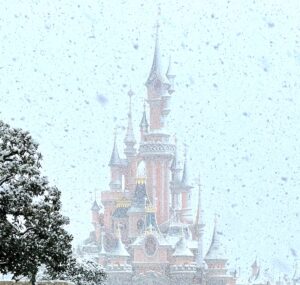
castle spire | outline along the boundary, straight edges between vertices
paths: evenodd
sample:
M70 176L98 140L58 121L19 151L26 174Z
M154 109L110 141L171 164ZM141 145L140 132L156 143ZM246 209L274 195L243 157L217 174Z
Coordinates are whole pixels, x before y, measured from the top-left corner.
M294 285L295 284L300 282L300 275L299 264L299 260L296 260L295 265L295 271L293 275L292 280L294 281Z
M199 225L197 226L203 225L202 223L201 210L202 212L201 199L201 191L202 193L201 184L200 176L199 174L198 181L198 188L199 186L198 199L197 212L196 214L195 225Z
M128 257L130 256L124 245L122 241L121 236L120 226L118 224L117 235L117 245L115 249L112 254L114 256L124 257Z
M92 206L91 211L96 212L98 213L101 208L99 206L96 200L94 200L94 202Z
M132 101L131 99L134 94L130 89L128 93L129 99L129 106L128 119L128 123L126 135L124 141L124 142L126 146L125 151L124 151L127 157L129 156L133 156L135 154L136 150L133 146L137 143L136 142L134 135L132 123L131 101Z
M217 218L215 215L215 222L213 234L211 244L209 249L205 257L205 261L211 261L218 260L227 261L227 259L225 255L225 251L221 242L221 238L222 232L219 231L218 226Z
M121 165L121 161L118 150L116 142L116 130L115 132L114 139L114 143L112 152L109 164L109 166L119 166Z
M106 250L105 252L104 241L104 232L101 232L101 246L100 255L104 255L103 256L107 254Z
M156 79L160 81L163 84L167 84L169 87L170 85L165 75L162 71L161 60L160 48L159 43L159 25L157 22L156 29L156 34L155 47L153 60L152 65L150 72L150 73L146 82L146 85L147 87L152 85L156 80Z
M166 76L168 79L171 85L168 91L168 92L170 95L175 91L174 88L174 80L176 76L177 75L174 75L172 67L172 62L171 57L170 55L169 62L169 63L167 71Z
M146 115L146 106L145 101L143 106L144 108L142 117L139 127L140 125L140 130L142 134L147 133L148 131L149 124L148 123Z
M187 163L187 145L185 145L185 151L184 155L185 159L184 160L184 164L182 176L181 182L182 186L187 187L189 186L188 168Z
M200 176L199 174L198 183L199 190L198 197L198 201L197 212L195 222L195 235L197 239L197 253L196 260L197 264L199 267L203 267L203 230L204 226L203 222L203 218L201 214L202 210L201 201L201 185Z

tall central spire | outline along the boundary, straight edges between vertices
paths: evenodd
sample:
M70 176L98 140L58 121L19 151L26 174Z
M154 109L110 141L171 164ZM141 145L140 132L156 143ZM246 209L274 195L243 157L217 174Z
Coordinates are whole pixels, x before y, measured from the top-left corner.
M166 118L170 111L169 106L170 95L167 91L170 89L171 85L164 71L163 71L160 51L158 31L158 24L156 27L156 34L154 54L151 70L147 80L145 84L147 88L148 94L148 100L150 112L150 131L156 131L164 129L166 125Z
M159 27L158 23L156 27L155 46L154 55L152 65L150 72L150 73L146 82L146 86L149 86L156 79L160 80L163 83L167 82L167 79L162 71L161 60L160 48L159 43Z

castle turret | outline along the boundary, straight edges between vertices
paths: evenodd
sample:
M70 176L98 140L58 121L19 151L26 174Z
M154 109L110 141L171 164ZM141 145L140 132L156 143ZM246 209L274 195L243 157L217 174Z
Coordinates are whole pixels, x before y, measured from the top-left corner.
M120 226L118 226L117 235L117 243L115 248L110 255L111 257L111 262L115 264L127 264L127 260L130 256L123 243L122 240L120 228Z
M99 212L101 208L99 206L96 200L95 200L93 204L91 209L92 213L92 223L94 227L95 231L96 242L97 241L99 241L100 237L100 226L101 228Z
M210 285L218 283L226 284L231 285L235 285L236 281L236 277L228 274L227 269L228 271L226 264L228 259L227 258L224 247L221 241L222 232L218 229L217 220L215 217L215 224L211 244L207 253L204 259L208 267L207 269L205 281L207 285Z
M116 135L115 133L114 142L114 143L112 152L109 164L111 172L111 176L110 189L116 191L120 191L122 187L122 176L121 171L122 163L119 154L116 141Z
M181 183L180 183L182 202L182 219L184 222L191 223L193 222L192 211L192 194L191 192L192 186L189 185L188 170L187 160L187 156L185 152L185 158L182 176Z
M139 126L140 126L141 141L145 141L144 140L145 135L148 133L148 128L149 126L146 115L146 106L144 102L144 109L141 121Z
M225 251L223 246L221 242L221 237L222 233L218 230L217 219L216 217L215 220L215 224L212 238L210 246L207 253L206 254L204 259L208 267L208 271L209 269L213 275L225 275L227 271L226 266L227 259Z
M300 261L296 260L295 265L295 271L292 278L293 282L294 285L299 284L300 284L300 273L299 266L299 262Z
M107 252L106 251L104 245L104 232L102 232L101 235L101 246L99 256L99 263L104 266L105 265L106 265Z
M133 97L133 93L131 90L128 92L129 100L129 106L128 119L128 123L126 135L124 141L126 147L124 151L125 154L128 159L129 159L135 155L136 154L136 150L134 146L135 146L136 142L134 135L132 123L131 101L131 99L132 95Z
M168 92L170 95L175 91L174 88L174 80L176 76L176 74L175 76L172 69L172 65L171 56L169 59L169 64L168 69L166 75L170 83L170 89L169 87Z
M178 161L177 150L177 141L175 138L175 152L174 157L171 164L170 171L171 169L172 178L170 183L171 195L171 208L173 212L173 218L177 221L178 216L178 212L180 208L181 203L180 200L181 190L180 186L181 182L180 174L181 170L179 167Z
M225 265L227 261L225 250L221 242L221 240L222 232L218 230L217 220L215 217L215 222L212 239L209 249L204 259L208 266L208 268L218 268L223 270L225 269Z
M197 210L194 228L195 238L197 241L197 249L196 262L198 267L202 267L204 266L203 253L203 237L204 227L202 211L201 196L201 188L200 175L198 185L199 189L198 196L198 201Z
M175 247L175 250L172 256L173 256L175 260L175 264L179 264L177 265L184 264L188 264L192 263L194 259L194 255L190 249L189 250L188 244L183 232L183 228L182 230L181 237L179 241L177 243Z

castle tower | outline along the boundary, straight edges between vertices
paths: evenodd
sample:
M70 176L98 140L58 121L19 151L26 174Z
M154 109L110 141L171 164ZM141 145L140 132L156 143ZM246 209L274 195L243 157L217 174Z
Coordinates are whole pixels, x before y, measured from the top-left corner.
M180 185L181 197L182 199L181 204L182 208L181 213L181 217L182 221L187 223L192 224L193 220L192 213L192 195L191 191L193 187L189 185L189 179L188 175L189 175L188 171L187 158L187 154L185 150L185 158L183 170L182 177Z
M134 190L135 184L135 176L134 178L136 171L136 150L135 146L136 142L133 129L132 120L132 96L135 94L130 89L128 93L129 99L128 124L126 134L124 139L125 147L124 153L125 153L127 160L127 164L125 170L124 168L124 173L125 183L124 188L130 190L131 192Z
M181 205L181 182L180 173L182 169L179 168L177 152L177 140L175 137L175 152L174 157L172 161L170 169L171 171L171 180L170 184L171 196L171 208L173 217L172 217L174 221L178 222L179 220L180 211Z
M174 82L176 75L173 74L172 65L171 57L170 56L168 69L166 75L166 77L167 77L169 81L171 86L170 87L168 90L168 92L170 95L175 91L174 88Z
M227 263L227 259L224 247L221 242L222 232L219 231L217 223L217 219L215 217L215 222L213 234L211 244L207 253L204 259L208 267L207 270L205 279L206 285L210 285L220 283L231 285L235 285L236 281L236 278L228 274Z
M133 93L131 89L128 93L129 99L129 106L128 119L128 123L126 135L124 141L124 142L126 146L124 152L127 158L128 159L130 160L134 155L135 157L136 151L135 147L136 141L134 135L132 123L131 99L133 95Z
M292 278L293 282L293 285L300 284L300 273L299 266L299 262L300 261L296 260L295 265L295 270Z
M109 164L111 173L111 177L110 188L112 191L120 191L122 188L122 163L119 154L116 141L116 132L114 138L114 143L112 152Z
M144 102L144 109L141 121L139 127L140 125L140 129L141 141L144 141L144 138L147 133L148 135L148 128L149 126L146 115L146 106Z
M100 239L100 235L101 231L100 227L101 227L100 223L100 219L99 212L100 208L96 200L95 200L93 204L91 209L92 213L92 223L95 229L95 236L97 243Z
M162 66L161 59L159 43L158 30L158 25L157 27L155 48L152 66L147 80L145 84L147 88L148 100L149 105L150 109L150 131L157 130L162 130L165 125L165 120L170 111L169 106L170 95L169 95L168 91L171 86L167 78L162 70Z
M161 59L159 47L158 31L156 37L154 56L152 65L149 76L146 82L147 92L147 103L149 104L150 118L149 131L144 119L141 145L139 150L140 156L146 163L147 175L147 193L151 203L156 209L157 221L159 225L169 221L170 205L170 164L174 156L175 146L169 142L170 135L166 133L166 119L169 112L169 105L170 95L167 91L171 86L167 78L162 70Z

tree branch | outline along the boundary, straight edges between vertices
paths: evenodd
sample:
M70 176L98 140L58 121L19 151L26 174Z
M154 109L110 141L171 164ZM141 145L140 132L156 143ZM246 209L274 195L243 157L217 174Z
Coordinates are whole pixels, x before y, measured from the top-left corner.
M9 180L12 176L13 175L9 175L5 177L0 180L0 185L1 187L4 183L9 181Z

